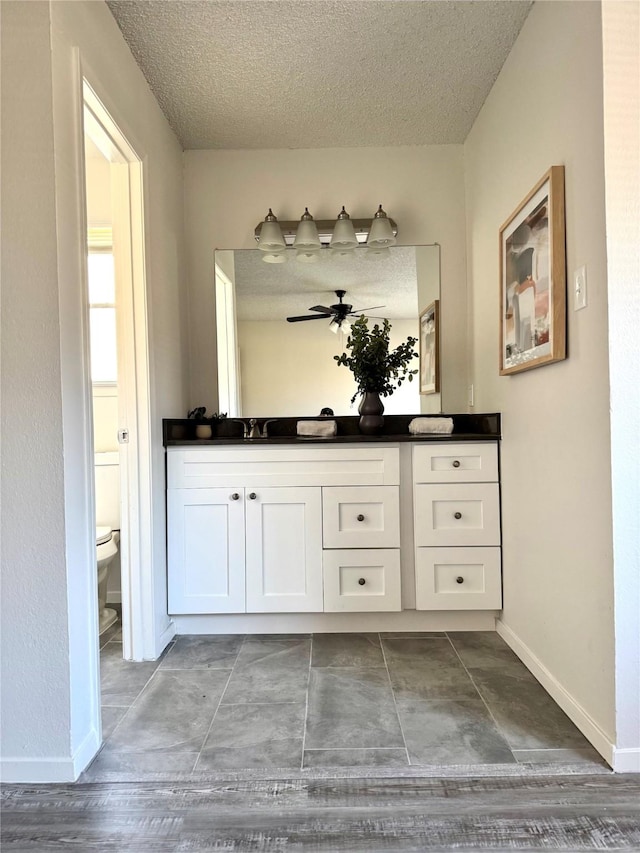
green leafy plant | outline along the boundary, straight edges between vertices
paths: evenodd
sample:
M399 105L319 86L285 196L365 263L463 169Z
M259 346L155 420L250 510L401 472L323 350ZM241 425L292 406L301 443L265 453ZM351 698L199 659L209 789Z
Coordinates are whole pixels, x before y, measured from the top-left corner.
M411 381L418 370L408 369L412 361L419 354L413 349L418 339L410 336L406 341L391 351L389 349L389 335L392 325L384 318L382 327L377 323L370 330L366 317L362 316L354 322L345 347L352 352L333 357L340 366L348 367L352 372L357 385L357 390L351 400L352 404L360 393L374 392L387 397L406 380Z
M219 413L215 412L208 417L206 415L206 406L199 406L188 412L188 419L193 419L199 422L205 422L213 424L217 423L227 417L226 413Z

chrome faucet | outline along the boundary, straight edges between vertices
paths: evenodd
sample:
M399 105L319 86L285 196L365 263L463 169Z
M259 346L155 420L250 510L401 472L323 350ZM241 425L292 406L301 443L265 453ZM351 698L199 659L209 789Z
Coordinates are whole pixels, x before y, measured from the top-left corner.
M249 438L249 433L248 428L246 422L240 418L229 418L228 421L241 424L243 428L243 438Z
M251 418L249 421L249 430L248 437L252 439L261 438L263 437L260 430L259 424L255 418Z

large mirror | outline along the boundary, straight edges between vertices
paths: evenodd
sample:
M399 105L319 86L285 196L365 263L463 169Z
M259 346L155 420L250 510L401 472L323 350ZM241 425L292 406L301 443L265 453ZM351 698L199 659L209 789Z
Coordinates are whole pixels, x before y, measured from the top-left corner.
M419 318L424 309L440 298L440 252L438 244L414 247L393 246L387 254L371 255L365 247L356 249L351 257L333 256L332 249L322 249L316 263L299 263L293 250L286 249L286 263L266 263L260 250L218 250L215 254L219 400L219 410L238 417L317 416L323 407L330 407L336 415L356 415L358 402L350 404L355 388L350 370L335 363L334 356L344 352L347 335L341 328L332 334L331 318L309 310L314 306L333 306L340 301L335 291L346 291L343 302L373 318L388 318L391 324L391 346L396 346L410 335L419 339ZM386 414L436 413L441 411L441 386L438 393L420 394L419 375L411 382L406 382L392 395L383 399ZM315 315L320 317L312 321L287 322L287 317Z

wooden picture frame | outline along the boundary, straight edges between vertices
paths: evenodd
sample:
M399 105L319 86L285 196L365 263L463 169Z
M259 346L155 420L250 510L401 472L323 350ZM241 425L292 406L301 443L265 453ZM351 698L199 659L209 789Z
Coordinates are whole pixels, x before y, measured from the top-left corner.
M566 359L566 279L564 166L552 166L528 194L500 229L499 240L500 262L500 342L499 369L500 375L509 375Z
M420 394L424 395L438 393L440 389L440 333L439 300L435 300L421 312L419 319L419 360Z

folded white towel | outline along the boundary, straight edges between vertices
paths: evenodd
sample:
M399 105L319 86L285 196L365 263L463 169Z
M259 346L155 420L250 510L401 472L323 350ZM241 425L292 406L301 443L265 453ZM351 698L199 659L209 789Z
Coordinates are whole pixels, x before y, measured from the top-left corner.
M453 419L446 417L422 417L414 418L409 424L409 432L414 435L425 434L451 434L454 428Z
M297 434L301 436L307 436L330 437L336 435L337 431L337 425L335 420L310 420L306 421L297 421Z

